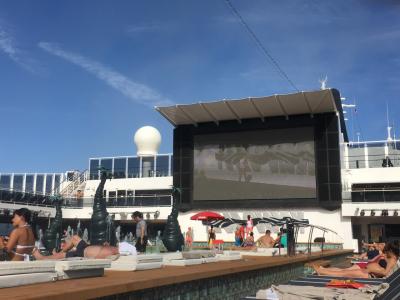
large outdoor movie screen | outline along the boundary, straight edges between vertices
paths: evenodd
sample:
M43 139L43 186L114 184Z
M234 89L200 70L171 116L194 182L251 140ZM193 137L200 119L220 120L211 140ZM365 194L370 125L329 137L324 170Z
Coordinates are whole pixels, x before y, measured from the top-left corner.
M305 127L301 128L246 131L225 133L195 135L194 141L193 200L197 201L206 200L286 199L301 198L316 198L315 162L314 139L313 128Z

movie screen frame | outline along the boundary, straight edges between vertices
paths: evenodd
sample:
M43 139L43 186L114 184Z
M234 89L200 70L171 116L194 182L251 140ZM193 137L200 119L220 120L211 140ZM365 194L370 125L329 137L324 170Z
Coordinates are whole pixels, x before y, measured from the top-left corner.
M316 162L316 153L313 126L292 128L266 129L206 134L198 134L193 136L193 201L257 200L290 199L315 199L317 195Z

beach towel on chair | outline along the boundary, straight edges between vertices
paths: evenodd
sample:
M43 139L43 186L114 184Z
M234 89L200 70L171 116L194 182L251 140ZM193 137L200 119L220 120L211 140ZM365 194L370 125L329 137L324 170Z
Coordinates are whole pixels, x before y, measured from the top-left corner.
M318 300L366 300L373 299L384 292L388 287L388 283L382 283L382 284L372 287L374 288L366 287L358 289L348 289L319 287L307 286L295 286L287 285L271 286L272 290L278 295L280 300L311 300L309 299Z

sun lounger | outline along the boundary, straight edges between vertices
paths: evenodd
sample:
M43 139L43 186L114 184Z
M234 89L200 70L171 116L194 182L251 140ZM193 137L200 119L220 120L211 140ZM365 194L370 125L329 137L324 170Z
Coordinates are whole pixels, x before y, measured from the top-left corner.
M356 282L361 283L368 285L372 289L381 289L380 294L378 292L373 299L381 300L385 300L400 299L400 269L399 269L387 278L353 278L333 276L326 276L310 275L306 277L302 277L295 280L289 281L289 286L293 286L293 290L297 290L300 294L302 289L309 290L313 288L321 288L320 292L325 292L324 288L326 288L327 283L333 279L344 280L350 279ZM356 295L352 295L351 298L353 300L357 299ZM358 295L357 297L361 297L364 295Z
M300 279L291 280L287 283L290 285L301 286L307 286L324 287L333 279L317 279L311 280L307 278L298 278ZM362 280L358 279L352 279L353 281L364 284L373 285L378 285L382 283L382 282L371 280L366 279Z
M23 274L30 273L46 273L55 271L55 261L7 261L5 262L0 262L0 276L7 275Z
M78 259L70 260L66 259L64 260L60 260L56 261L55 265L55 269L58 275L58 279L71 279L75 278L96 277L104 275L104 269L111 267L111 260L107 259L84 259L76 260Z
M329 276L313 275L309 275L304 278L310 278L310 279L314 278L327 280L336 279L341 279L345 278L346 279L351 279L349 278L348 278L340 276ZM354 280L370 280L374 282L384 282L387 280L384 278L367 278L369 279L363 278L351 278Z
M198 265L202 264L204 259L202 258L195 258L191 259L174 259L163 263L164 265L169 266L183 266Z
M161 268L163 263L163 257L160 255L131 255L125 256L121 255L119 258L111 263L110 270L121 271L130 271L145 270L152 269Z
M241 254L239 251L225 251L221 254L217 254L219 261L229 261L238 260L242 259Z
M17 286L38 283L56 281L58 276L55 270L55 261L29 261L31 262L19 261L14 262L12 261L8 261L6 262L0 262L0 288L12 287Z
M207 257L203 258L203 263L209 263L218 262L219 260L219 258L217 257Z
M240 254L243 256L272 256L279 255L279 249L277 248L257 248L256 251L240 251ZM280 255L285 255L287 254L287 250L285 248L281 248L280 251Z
M325 299L345 299L360 300L373 299L384 293L388 290L388 284L384 283L376 286L366 286L362 288L358 289L349 289L326 287L304 286L282 285L276 286L272 286L270 290L271 291L278 296L278 299ZM260 290L255 297L258 299L267 299L266 296L268 290ZM265 294L265 298L263 297Z
M185 259L204 258L207 257L215 257L216 255L215 251L207 250L193 250L191 251L186 251L182 252L182 257Z
M184 259L186 258L178 259L172 259L168 261L164 261L163 264L167 266L184 266L197 265L207 263L219 262L219 257L213 256L215 257L204 257L196 258Z
M28 273L23 274L5 275L0 276L0 288L4 288L13 287L32 284L56 281L58 278L57 273L55 273L53 268L53 272Z
M169 253L164 253L162 254L163 260L163 262L167 262L173 260L179 259L183 259L182 252L173 252Z

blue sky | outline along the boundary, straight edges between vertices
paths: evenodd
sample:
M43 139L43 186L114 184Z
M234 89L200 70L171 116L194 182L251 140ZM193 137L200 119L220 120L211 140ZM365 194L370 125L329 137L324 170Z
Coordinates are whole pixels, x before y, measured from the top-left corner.
M32 172L61 171L86 168L90 156L135 155L136 151L133 141L133 133L142 125L152 125L160 130L164 141L159 152L172 152L172 126L153 109L153 105L196 102L293 92L293 88L282 78L265 58L223 1L44 1L0 1L0 107L2 135L0 146L0 172ZM319 88L319 79L328 76L328 86L338 88L349 103L356 102L358 107L354 124L348 123L349 137L359 131L364 139L384 139L386 135L386 102L390 109L390 120L400 132L400 104L398 100L400 89L400 7L397 1L348 0L328 1L231 1L268 50L300 90L314 90Z

